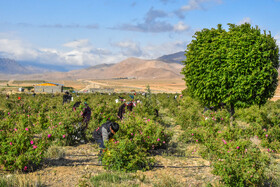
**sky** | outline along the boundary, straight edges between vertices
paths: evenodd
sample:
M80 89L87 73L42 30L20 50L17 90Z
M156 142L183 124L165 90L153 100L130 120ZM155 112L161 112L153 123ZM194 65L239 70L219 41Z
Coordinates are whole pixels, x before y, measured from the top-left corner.
M278 45L280 45L280 0L23 0L0 0L0 57L43 64L83 67L106 63L116 63L128 58L133 57L144 59L154 59L164 55L186 50L187 44L191 42L194 33L204 28L216 28L219 23L227 30L227 23L240 24L247 22L253 26L257 26L262 30L271 31L272 36L276 39Z

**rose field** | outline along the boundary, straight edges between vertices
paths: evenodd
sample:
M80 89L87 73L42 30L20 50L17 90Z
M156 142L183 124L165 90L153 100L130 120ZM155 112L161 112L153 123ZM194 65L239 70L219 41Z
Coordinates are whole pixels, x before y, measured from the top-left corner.
M134 99L142 101L134 107L132 112L126 112L122 121L117 117L118 109L122 103L114 101L120 96L128 101L132 100L129 94L73 94L74 101L62 105L62 94L38 94L34 97L29 94L12 94L8 100L3 93L0 98L0 186L143 186L280 186L280 180L280 101L269 101L261 107L254 105L248 108L237 108L235 114L235 120L230 124L229 106L214 110L208 110L203 112L205 108L183 91L183 95L174 98L175 94L152 94L148 89L146 96L136 94ZM92 142L92 132L108 120L114 121L120 124L120 129L115 135L113 139L106 143L106 149L103 153L102 165L98 164L98 146ZM92 110L91 118L86 133L89 143L81 143L77 126L83 120L81 115L83 104L74 112L72 106L76 101L87 102Z

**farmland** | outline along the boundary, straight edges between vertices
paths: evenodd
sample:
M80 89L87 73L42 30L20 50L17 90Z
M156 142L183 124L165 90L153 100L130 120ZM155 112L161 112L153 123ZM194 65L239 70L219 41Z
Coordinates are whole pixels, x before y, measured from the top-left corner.
M98 163L98 146L90 141L85 145L74 138L77 132L73 126L83 120L80 116L81 108L74 112L72 110L73 102L62 105L62 95L38 94L34 97L28 94L12 94L8 100L3 93L1 97L1 124L0 129L1 145L1 175L0 184L13 184L17 186L24 186L28 184L32 186L106 186L114 184L120 186L134 185L139 186L199 186L229 184L244 184L248 183L261 184L279 184L279 158L280 144L279 131L279 101L270 101L262 107L255 106L245 109L237 109L234 126L229 126L229 115L226 108L218 111L208 111L204 113L201 105L184 93L182 97L174 98L175 94L153 94L147 91L148 96L136 95L134 99L139 99L143 103L136 105L132 112L126 112L124 120L120 121L116 116L118 108L121 104L114 101L120 96L130 100L129 94L103 95L95 94L82 94L74 95L74 101L86 101L92 109L92 113L86 137L91 140L93 130L109 119L120 123L120 130L108 145L108 149L104 154L102 167ZM157 117L154 112L156 108L160 112ZM99 84L110 84L103 80ZM223 163L227 163L226 168Z

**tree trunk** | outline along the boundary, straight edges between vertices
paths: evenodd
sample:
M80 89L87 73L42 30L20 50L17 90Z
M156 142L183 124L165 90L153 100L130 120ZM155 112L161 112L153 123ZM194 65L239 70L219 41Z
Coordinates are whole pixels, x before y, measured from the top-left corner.
M230 125L232 126L234 119L235 109L234 108L234 104L231 103L231 107L230 114L231 114L230 121Z

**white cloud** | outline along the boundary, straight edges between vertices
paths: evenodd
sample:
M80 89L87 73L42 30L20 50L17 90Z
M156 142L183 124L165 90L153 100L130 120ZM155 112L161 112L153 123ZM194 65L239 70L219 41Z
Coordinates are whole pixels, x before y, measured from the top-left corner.
M246 23L250 23L251 25L252 22L250 17L247 17L243 18L240 22L239 20L238 25L240 25Z
M88 39L84 39L72 41L65 43L61 45L62 49L44 48L36 48L30 44L19 39L11 39L16 37L12 36L12 37L4 33L0 33L0 57L9 58L14 59L18 61L29 61L53 65L66 65L76 66L95 65L103 63L116 63L127 58L128 53L135 54L140 48L138 49L137 45L133 45L132 43L121 43L119 44L123 49L128 48L132 48L127 52L123 52L123 54L114 54L109 50L101 48L97 48L92 45Z
M190 0L188 4L184 6L181 7L181 10L184 11L188 11L198 9L203 9L203 5L202 4L207 2L211 2L220 3L223 1L221 0Z
M200 9L201 7L201 5L200 4L206 0L190 0L188 4L181 7L181 10L184 11L188 11L196 9Z
M172 42L155 45L156 44L149 44L142 47L140 43L133 41L121 41L111 44L112 48L110 50L101 48L94 47L88 39L84 39L72 41L65 43L61 45L62 49L46 48L36 48L30 44L19 39L15 39L5 38L3 34L0 33L0 57L4 57L14 59L18 61L28 61L47 64L54 65L84 66L88 65L90 66L105 63L117 63L129 57L136 57L146 59L152 59L157 58L163 55L170 54L176 52L185 50L186 46L186 43L178 41L176 42Z
M26 43L23 43L21 40L13 39L0 38L0 51L3 57L4 56L10 58L18 59L22 59L25 60L31 58L36 58L37 56L37 51L31 48L31 46Z
M73 41L63 44L63 46L71 48L86 48L91 47L91 44L88 39L80 39L82 40L77 40Z
M177 52L186 50L187 43L185 42L179 41L176 41L172 42L168 42L157 45L151 44L146 46L141 49L143 49L143 53L142 58L150 59L154 59L164 55L171 54Z
M140 47L139 43L137 43L130 41L123 41L121 42L120 42L112 44L112 45L120 48L122 53L124 56L133 57L138 57L142 55L143 53Z
M175 11L175 13L179 18L183 18L185 17L184 14L186 12L199 9L206 9L205 4L208 3L220 3L218 4L222 3L222 0L189 0L187 4L181 7L179 10Z
M190 29L190 27L182 22L183 21L179 21L175 26L174 24L174 31L185 31Z
M274 36L276 37L274 37L279 48L280 48L280 33L279 33Z

